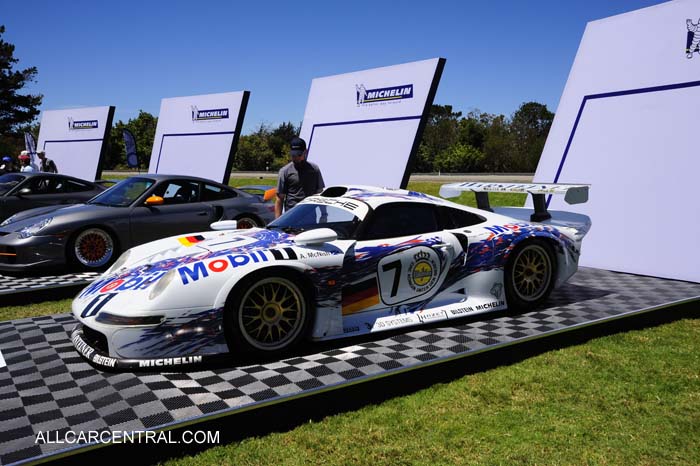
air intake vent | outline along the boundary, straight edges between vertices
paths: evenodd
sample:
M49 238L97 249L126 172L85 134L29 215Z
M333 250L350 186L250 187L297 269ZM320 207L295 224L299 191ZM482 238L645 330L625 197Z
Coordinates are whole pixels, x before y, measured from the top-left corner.
M321 196L326 197L339 197L343 195L347 192L347 187L341 186L333 186L335 187L330 187L324 190L321 194Z

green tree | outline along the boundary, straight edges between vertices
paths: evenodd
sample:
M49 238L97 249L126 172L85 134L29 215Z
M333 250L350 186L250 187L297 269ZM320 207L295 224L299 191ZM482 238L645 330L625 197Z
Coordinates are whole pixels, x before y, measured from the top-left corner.
M240 137L234 163L234 169L241 171L257 171L261 170L272 169L273 163L275 159L275 155L269 144L270 134L269 130L265 125L261 125L255 133L248 135L244 135Z
M435 160L435 167L438 171L446 173L461 173L476 172L481 170L484 157L483 152L470 145L457 142L440 153Z
M21 70L13 70L14 66L18 63L18 59L14 57L15 46L3 40L2 35L5 31L5 27L0 24L0 150L2 154L9 153L16 153L24 148L24 142L21 130L32 123L39 113L38 108L41 104L43 96L39 94L22 94L21 90L30 82L34 82L37 74L37 67L31 67Z
M137 153L140 163L142 169L148 169L151 154L153 146L158 119L150 113L140 110L138 116L133 119L129 119L126 124L121 120L114 125L111 131L110 140L110 145L105 166L106 169L127 168L126 159L126 149L124 143L122 131L127 128L134 136L137 148Z
M484 154L483 167L484 171L493 173L510 171L511 165L512 140L508 121L504 115L499 115L492 118L486 130L484 146Z
M539 161L548 133L553 121L554 114L547 109L546 105L535 102L526 102L521 105L511 118L510 128L513 138L513 170L530 172L535 170Z
M458 133L459 119L463 114L460 112L454 112L452 105L432 105L426 126L425 127L415 163L412 168L412 172L428 172L435 171L434 162L436 156L445 150L456 142Z

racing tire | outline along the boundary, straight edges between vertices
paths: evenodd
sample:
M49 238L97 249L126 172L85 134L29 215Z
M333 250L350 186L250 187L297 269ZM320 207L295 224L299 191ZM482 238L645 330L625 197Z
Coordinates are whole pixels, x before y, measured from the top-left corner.
M118 254L118 247L116 242L111 233L102 228L96 227L90 227L79 232L72 238L68 245L67 251L67 255L70 262L81 270L99 270L105 268L117 258Z
M255 217L248 214L244 214L234 219L238 222L237 227L239 229L245 229L263 227L262 223Z
M509 310L516 312L523 312L531 310L539 305L548 298L553 288L556 278L557 265L556 258L552 247L547 241L540 239L533 239L525 242L514 249L511 253L505 268L504 276L506 297Z
M246 278L237 285L229 296L224 315L225 334L231 354L263 355L267 356L283 354L298 345L307 335L312 315L312 306L309 294L302 285L302 280L295 274L278 270L271 273L259 273Z

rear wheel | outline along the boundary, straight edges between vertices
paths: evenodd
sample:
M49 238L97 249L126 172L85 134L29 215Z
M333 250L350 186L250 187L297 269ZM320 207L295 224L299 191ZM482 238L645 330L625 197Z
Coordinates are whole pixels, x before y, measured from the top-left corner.
M556 258L551 246L545 240L535 239L526 242L518 247L512 252L505 270L505 287L509 308L514 310L525 311L532 309L547 299L553 287L556 274Z
M90 270L103 268L111 263L117 254L117 247L115 241L110 233L101 228L93 227L84 230L78 233L68 246L68 256L77 265L81 268Z
M284 352L296 346L306 335L311 316L311 307L308 297L292 275L279 272L271 276L257 275L241 282L232 293L233 298L227 305L225 323L230 346L233 352L240 352L270 355Z

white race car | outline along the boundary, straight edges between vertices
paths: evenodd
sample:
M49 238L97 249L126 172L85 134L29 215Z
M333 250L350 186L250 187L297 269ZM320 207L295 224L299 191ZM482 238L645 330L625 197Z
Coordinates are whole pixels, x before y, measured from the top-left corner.
M279 356L304 339L327 340L447 320L507 308L522 311L534 308L577 270L582 239L592 225L588 216L565 212L547 212L545 195L564 194L570 204L587 201L588 185L454 183L442 186L440 195L450 198L464 191L475 191L479 208L471 208L417 192L356 186L335 186L305 200L263 229L235 230L235 221L213 223L215 230L172 237L141 245L125 252L109 270L82 291L73 302L73 315L80 321L71 335L75 348L94 364L105 367L146 368L189 365L203 362L217 355L251 353ZM488 191L532 193L535 208L489 208Z

